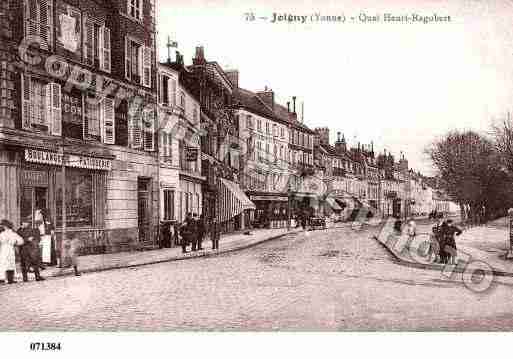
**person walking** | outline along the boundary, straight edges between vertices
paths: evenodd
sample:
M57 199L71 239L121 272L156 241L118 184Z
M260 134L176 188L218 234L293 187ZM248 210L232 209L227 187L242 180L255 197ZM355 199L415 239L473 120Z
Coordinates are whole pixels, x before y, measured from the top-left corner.
M446 221L442 221L439 231L440 256L441 263L443 264L447 264L449 259L449 255L448 250L449 248L448 243L449 227Z
M441 232L441 225L442 223L439 219L432 228L432 234L430 238L430 247L429 251L431 258L432 256L432 261L436 263L441 262L440 252Z
M212 249L214 250L218 250L219 248L220 231L219 224L216 218L214 218L212 223L211 230Z
M300 215L301 224L303 231L305 231L307 226L307 215L305 210L301 210Z
M447 244L446 242L446 246L450 247L448 249L448 262L453 265L456 264L457 250L456 242L455 237L461 235L462 230L453 224L453 220L449 219L445 222L447 223L446 238Z
M6 279L8 284L17 283L14 279L16 267L15 256L15 246L21 246L24 242L22 238L17 233L13 231L13 225L10 221L3 219L5 220L0 221L0 229L2 230L0 234L0 279L3 283Z
M30 268L32 268L35 276L35 281L41 281L46 279L40 276L41 258L39 247L40 235L38 230L31 227L29 219L25 218L21 220L21 226L17 232L19 236L23 238L24 243L20 247L20 262L23 280L24 282L28 282L28 273Z
M192 247L191 250L193 251L197 251L198 249L198 219L196 214L193 214L190 218L189 223L190 227Z
M198 232L198 250L203 250L202 243L204 237L206 232L206 225L204 216L202 213L202 216L201 214L197 223L198 224L197 228Z
M396 219L393 226L394 231L397 235L401 235L402 233L402 221L398 218L396 218Z
M183 253L187 253L187 247L189 243L191 240L191 224L190 226L191 220L190 213L188 213L185 219L180 228L180 234L182 238L181 242L182 252Z
M78 258L80 253L81 243L80 239L76 237L68 238L62 242L61 261L61 267L66 268L73 267L75 276L81 276L81 275L78 269Z

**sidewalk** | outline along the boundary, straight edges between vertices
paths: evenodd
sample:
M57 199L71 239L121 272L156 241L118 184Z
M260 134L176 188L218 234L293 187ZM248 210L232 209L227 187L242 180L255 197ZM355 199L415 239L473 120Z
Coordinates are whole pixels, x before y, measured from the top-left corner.
M78 260L80 273L84 273L101 271L146 265L172 261L203 257L214 256L223 253L244 249L266 241L279 238L289 233L296 233L300 231L294 228L289 231L285 228L278 229L262 229L252 230L250 235L246 235L241 233L222 235L219 244L219 250L215 251L211 249L211 241L208 239L203 241L203 251L190 252L190 245L187 254L182 253L181 247L169 248L146 251L125 252L106 254L80 256ZM48 267L40 273L46 278L73 275L73 268L66 268ZM22 280L21 275L21 271L18 267L16 280ZM29 280L33 280L33 274L29 274Z
M513 260L505 260L505 254L509 248L509 228L492 223L491 225L474 227L464 230L462 234L456 237L457 251L457 261L460 261L455 271L464 270L467 264L476 261L481 261L487 264L496 275L513 276ZM387 238L386 234L374 238L383 245L395 258L400 263L420 268L440 270L444 269L447 265L432 262L429 258L425 258L416 254L423 252L425 248L419 249L416 245L425 241L427 238L428 233L418 233L423 238L413 245L409 251L406 244L407 238L403 235L398 239Z

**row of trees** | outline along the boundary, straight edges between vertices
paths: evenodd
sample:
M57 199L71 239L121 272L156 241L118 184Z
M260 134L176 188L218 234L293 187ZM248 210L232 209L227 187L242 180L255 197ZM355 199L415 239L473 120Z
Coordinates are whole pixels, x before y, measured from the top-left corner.
M463 214L467 214L473 222L490 219L505 215L508 208L513 206L513 194L511 190L513 185L513 122L509 117L505 120L497 121L492 124L490 132L485 134L469 130L463 131L454 130L436 140L426 148L426 152L437 169L441 187L446 191L450 198L459 204Z

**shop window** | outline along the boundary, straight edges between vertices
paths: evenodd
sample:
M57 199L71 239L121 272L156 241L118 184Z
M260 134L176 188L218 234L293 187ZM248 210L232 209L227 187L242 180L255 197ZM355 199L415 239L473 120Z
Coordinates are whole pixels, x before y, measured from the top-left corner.
M91 172L74 169L67 169L66 174L66 187L65 191L66 213L66 227L85 227L93 225L93 199L94 195L92 181L92 176ZM56 214L56 222L58 227L62 226L62 188L57 187Z
M165 190L163 191L164 195L164 220L173 220L174 218L174 191L170 190Z

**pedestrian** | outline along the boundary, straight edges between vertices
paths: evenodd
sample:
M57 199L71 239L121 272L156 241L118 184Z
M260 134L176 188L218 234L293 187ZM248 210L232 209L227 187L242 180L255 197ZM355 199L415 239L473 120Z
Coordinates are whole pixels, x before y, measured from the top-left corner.
M453 219L449 219L445 222L447 223L446 238L446 246L448 246L448 262L453 265L456 264L457 250L456 242L455 237L461 235L462 230L453 224Z
M197 214L193 213L190 217L190 226L192 246L192 251L197 251L198 249L198 234L199 236L198 229L198 219Z
M302 210L300 214L301 222L301 224L303 231L306 230L307 224L307 215L305 210Z
M430 248L429 250L430 256L434 257L433 258L433 262L441 262L440 252L441 232L441 225L442 223L439 219L436 224L432 227L432 234L430 237Z
M78 259L80 251L81 245L81 241L76 237L66 239L64 242L63 247L62 263L60 264L64 267L68 267L73 266L75 276L81 276L78 267Z
M197 223L198 225L198 229L197 227L198 233L198 250L203 250L202 246L202 242L206 232L206 226L205 219L203 214L201 214Z
M397 218L394 223L393 227L394 231L397 235L402 235L402 222L401 220Z
M38 227L40 234L40 244L42 251L42 263L52 266L55 266L57 263L57 258L55 247L55 237L54 226L52 222L47 209L41 209L36 211L35 218L36 223Z
M439 231L440 259L442 264L447 264L448 262L449 257L448 248L448 237L449 227L446 221L442 221Z
M41 281L46 279L40 276L41 258L39 246L40 238L40 234L38 230L31 227L30 220L31 219L25 218L21 222L21 226L17 232L19 236L23 238L24 243L20 247L20 262L23 280L24 282L28 282L28 273L30 268L32 268L35 276L35 281Z
M2 231L0 234L0 271L1 275L0 280L4 283L6 278L8 284L17 283L14 279L16 267L15 255L15 246L21 246L24 242L22 238L17 233L13 231L13 225L10 221L3 219L0 224Z
M189 243L191 240L191 222L190 213L188 213L185 219L180 228L180 234L182 238L181 241L182 253L187 253L187 247Z
M212 222L211 231L212 249L214 250L218 250L219 248L220 230L218 222L216 218L214 218Z

